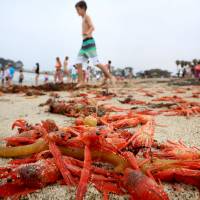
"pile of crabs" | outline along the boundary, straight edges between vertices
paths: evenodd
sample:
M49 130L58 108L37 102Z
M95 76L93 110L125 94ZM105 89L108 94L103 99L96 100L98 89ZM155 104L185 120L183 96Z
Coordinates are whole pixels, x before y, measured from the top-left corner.
M69 91L74 90L76 85L72 83L47 83L45 84L36 86L18 85L12 85L8 87L0 87L0 92L7 93L24 93L28 95L28 94L32 93L34 95L44 95L44 92L59 91L65 91L63 90Z
M90 114L97 113L97 116L101 116L111 112L121 112L125 111L134 110L138 114L150 115L154 116L154 115L177 116L185 116L188 118L192 116L196 116L200 115L200 102L193 101L189 101L182 97L174 95L172 96L163 96L158 98L154 98L148 102L134 99L132 96L127 96L122 100L117 100L122 104L133 106L135 106L128 109L123 108L114 106L106 103L102 103L107 100L111 100L114 97L121 97L114 93L109 93L104 91L99 92L95 91L90 91L90 94L94 95L91 99L87 93L79 93L72 99L68 101L62 100L57 100L57 96L54 95L44 103L39 106L44 106L49 105L48 111L51 113L64 115L68 117L74 117L76 118L82 116L87 116ZM143 93L143 96L154 97L155 93L139 89L141 90L135 90ZM192 96L188 96L187 98L200 98L200 91L192 92ZM183 90L176 90L175 93L187 93ZM162 93L160 90L157 92ZM157 103L161 101L163 103ZM101 103L96 103L100 101Z
M109 193L120 195L130 194L131 199L138 200L150 199L153 200L169 200L168 195L164 190L161 182L180 182L195 186L200 189L200 150L195 147L189 147L180 141L168 141L160 143L154 139L155 127L159 125L155 122L154 115L163 113L189 116L200 113L200 107L198 103L188 103L175 96L171 97L164 97L160 100L172 100L171 104L167 104L168 110L153 112L152 109L140 111L115 107L111 105L99 104L98 100L102 101L106 99L113 98L114 94L100 96L96 95L93 99L82 94L80 99L75 98L68 102L51 100L47 103L51 112L62 114L76 118L74 122L69 126L65 127L59 127L53 120L46 120L34 125L24 120L17 120L12 124L12 129L16 129L16 134L11 137L2 139L5 145L0 147L0 157L7 158L13 158L6 167L0 167L0 197L17 199L24 195L31 193L48 185L57 183L66 185L66 189L70 189L70 187L77 187L76 192L76 200L84 199L87 189L88 184L91 183L102 193L104 199L109 199ZM135 104L144 104L145 102L130 99L124 99L124 103ZM107 163L110 168L106 168L99 163ZM120 114L112 113L114 112L121 112ZM153 101L158 101L161 99L156 99Z

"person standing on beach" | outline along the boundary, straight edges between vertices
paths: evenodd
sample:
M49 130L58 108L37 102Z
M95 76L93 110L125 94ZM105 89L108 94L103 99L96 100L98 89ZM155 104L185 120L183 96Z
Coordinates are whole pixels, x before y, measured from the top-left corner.
M54 77L54 79L55 83L59 82L57 83L62 83L63 82L62 75L62 69L61 71L62 65L59 57L56 57L56 62L55 66L56 70Z
M1 67L1 82L2 86L4 86L5 80L5 67L1 64L0 63Z
M35 76L36 74L35 79L35 85L37 86L38 85L38 81L40 73L40 67L39 63L36 63Z
M85 1L80 1L75 5L78 15L82 17L82 31L83 41L81 49L79 52L78 57L76 63L76 67L78 71L78 83L77 88L84 87L85 85L84 75L83 72L82 67L83 63L85 63L90 59L94 65L101 69L104 74L105 78L102 84L103 85L107 84L107 80L109 79L112 81L114 80L112 76L109 72L106 67L99 62L97 54L95 41L93 37L92 36L93 30L94 32L94 27L92 21L90 17L86 12L87 12L87 5Z
M48 76L48 72L45 72L44 78L44 82L45 84L48 83L49 77Z
M11 86L11 77L10 70L9 66L8 66L5 71L5 74L6 86L7 87Z
M77 77L77 71L76 66L72 66L71 71L71 79L72 83L76 83Z
M200 62L199 60L196 64L196 66L194 68L195 73L195 77L199 80L200 80Z
M13 64L9 64L10 76L10 83L12 86L12 81L14 77L15 72L15 68L14 68Z
M23 70L21 69L20 68L19 75L19 83L22 87L22 85L24 78Z
M112 63L109 59L107 66L109 72L111 73L111 63Z
M63 64L64 68L64 76L68 77L67 78L67 82L70 82L70 74L68 69L68 65L69 57L66 56Z

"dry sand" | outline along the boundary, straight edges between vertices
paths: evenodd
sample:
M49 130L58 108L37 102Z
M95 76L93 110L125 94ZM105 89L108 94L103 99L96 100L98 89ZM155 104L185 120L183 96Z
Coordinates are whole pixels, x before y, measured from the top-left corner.
M39 107L38 105L45 102L49 97L48 92L46 96L32 97L26 97L22 94L7 94L0 96L0 139L6 136L10 136L14 133L11 129L12 123L17 119L22 118L32 123L36 123L46 119L54 119L58 125L65 126L71 123L74 119L63 116L51 114L45 111L46 107ZM199 136L200 132L200 117L192 117L188 119L178 116L173 117L161 116L157 116L156 120L158 124L167 125L165 126L157 126L155 137L160 142L167 140L177 140L181 139L188 145L200 147L200 140ZM133 85L129 83L125 86L120 88L115 88L115 91L119 94L124 92L133 95L138 100L142 100L151 101L152 97L144 97L142 93L135 92L138 88L143 88L153 92L161 90L165 92L156 95L152 98L169 95L178 95L193 101L199 101L199 99L194 99L188 98L191 94L191 90L187 90L187 93L181 94L175 93L176 86L169 86L165 83L156 83L152 81L150 82L135 82ZM54 200L74 199L75 189L68 193L65 186L53 185L38 191L23 198L32 200L37 199L49 200L50 199ZM168 194L171 200L199 200L200 196L198 190L194 187L181 184L164 184L165 190ZM89 200L102 198L101 194L97 191L94 187L90 186L85 199ZM59 92L61 98L67 100L70 96L70 94L66 92ZM110 195L110 199L128 199L128 197L118 197L114 195ZM0 166L5 166L8 160L9 159L0 159ZM116 98L111 101L107 101L115 105L120 105ZM200 87L193 86L193 91L200 91ZM183 88L189 88L188 86Z

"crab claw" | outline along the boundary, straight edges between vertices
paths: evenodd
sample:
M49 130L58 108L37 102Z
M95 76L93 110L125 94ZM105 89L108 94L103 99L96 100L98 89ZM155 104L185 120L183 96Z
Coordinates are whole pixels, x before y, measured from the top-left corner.
M49 134L49 132L58 131L58 128L56 124L53 120L45 120L47 121L42 121L42 126Z
M154 180L150 178L145 175L140 171L127 168L125 171L123 181L125 187L131 195L133 199L142 200L146 199L157 200L169 200L168 196L167 195L164 191L162 187L163 186L158 185Z
M15 121L12 125L12 130L16 127L18 127L22 129L22 130L26 130L27 128L27 122L26 121L22 119L19 119Z

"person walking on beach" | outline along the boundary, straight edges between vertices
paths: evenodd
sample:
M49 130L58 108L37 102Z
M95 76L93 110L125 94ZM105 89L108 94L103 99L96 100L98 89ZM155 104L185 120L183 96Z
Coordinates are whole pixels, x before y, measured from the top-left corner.
M67 82L70 82L70 74L68 69L68 65L69 57L66 56L63 64L64 68L64 76L68 77L67 78Z
M39 63L36 63L35 76L36 74L35 79L35 85L37 86L38 85L38 81L40 73L40 67Z
M22 87L22 85L24 78L23 70L21 69L20 68L19 75L19 83Z
M57 83L62 83L63 82L62 77L62 69L61 71L62 65L59 57L56 57L56 62L55 66L56 70L54 77L54 79L55 83L59 82Z
M83 63L85 63L90 59L94 65L101 69L104 74L105 78L102 84L103 85L107 84L107 80L109 79L113 82L114 80L112 76L106 68L106 67L99 62L97 54L95 41L93 37L92 36L93 30L94 32L94 27L92 21L90 17L86 12L87 12L87 5L85 1L79 1L75 6L75 7L77 11L78 15L82 17L82 31L83 41L81 49L79 52L78 57L76 63L76 67L78 71L78 83L77 88L84 87L85 85L84 75L83 72L82 67Z

